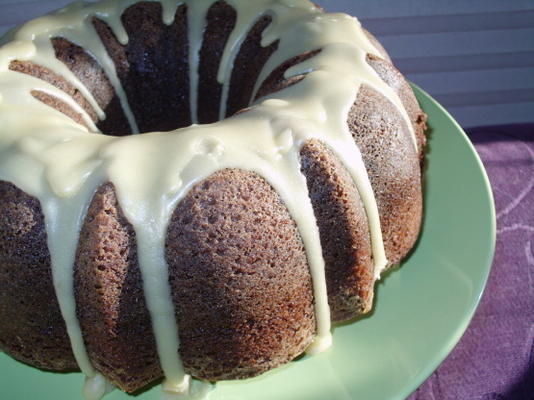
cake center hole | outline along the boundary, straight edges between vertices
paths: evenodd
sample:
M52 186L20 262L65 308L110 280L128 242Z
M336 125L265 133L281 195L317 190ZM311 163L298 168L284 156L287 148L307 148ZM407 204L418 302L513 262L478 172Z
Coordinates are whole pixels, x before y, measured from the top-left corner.
M81 90L73 80L52 70L28 61L12 61L10 69L39 78L67 93L79 107L74 107L47 91L35 89L31 93L34 98L63 113L90 130L94 125L102 134L118 136L159 131L166 132L196 124L209 124L233 115L253 103L256 99L266 96L298 82L303 76L284 79L284 73L288 68L317 54L320 50L307 52L287 60L273 70L255 90L260 73L269 59L278 48L278 40L266 46L261 46L262 34L273 21L270 15L262 15L249 28L235 56L228 59L232 64L222 85L217 78L225 50L233 47L228 42L236 26L237 14L232 6L223 1L217 1L208 10L201 38L191 38L190 34L187 5L183 4L178 7L172 24L168 25L162 21L163 10L160 2L140 2L127 8L120 19L129 40L126 45L121 44L107 22L95 16L92 23L102 43L102 54L91 54L65 37L53 37L51 41L57 59L65 65L85 89ZM190 65L191 40L201 41L197 63ZM100 60L110 57L115 67L116 79L107 75ZM93 106L93 100L107 116L102 120Z

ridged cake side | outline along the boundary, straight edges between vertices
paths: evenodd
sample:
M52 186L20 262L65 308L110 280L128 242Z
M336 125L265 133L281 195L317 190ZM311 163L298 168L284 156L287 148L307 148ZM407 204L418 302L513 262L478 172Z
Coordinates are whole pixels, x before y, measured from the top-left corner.
M62 370L77 369L77 365L72 353L64 322L58 304L52 279L50 257L47 246L44 217L38 200L28 195L8 182L0 181L0 346L6 353L19 360L37 367L50 370Z

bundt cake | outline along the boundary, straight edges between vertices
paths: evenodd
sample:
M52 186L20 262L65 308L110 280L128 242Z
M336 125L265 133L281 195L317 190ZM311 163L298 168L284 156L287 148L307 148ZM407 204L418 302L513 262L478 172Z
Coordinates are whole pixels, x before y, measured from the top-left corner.
M105 392L105 381L131 393L163 377L165 391L184 392L191 376L210 382L251 377L287 362L305 351L316 353L330 345L330 321L344 321L371 310L374 284L384 269L399 263L412 248L419 234L422 211L421 177L425 140L425 117L409 86L378 42L351 16L327 13L305 0L106 0L97 2L79 2L10 31L1 41L0 54L0 349L14 358L44 370L80 370L87 376L86 396L96 399Z

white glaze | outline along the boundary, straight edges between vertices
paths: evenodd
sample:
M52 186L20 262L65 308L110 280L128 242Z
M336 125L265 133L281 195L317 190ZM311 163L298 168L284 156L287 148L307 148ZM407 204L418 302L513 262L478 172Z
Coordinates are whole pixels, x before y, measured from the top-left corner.
M10 35L14 41L0 48L0 179L10 181L29 194L38 198L43 206L56 290L76 359L90 383L86 387L99 386L95 392L104 392L87 356L76 315L72 283L72 272L79 230L94 192L100 184L109 181L115 185L119 202L136 233L147 305L151 315L161 364L166 378L163 388L170 393L187 391L189 378L185 373L178 353L179 343L164 254L166 230L175 206L195 184L224 168L238 168L256 172L266 179L281 197L295 221L304 243L313 281L318 336L308 351L315 354L331 344L329 312L320 239L304 176L300 171L299 152L305 142L313 138L321 140L336 154L352 176L368 215L376 278L387 263L384 250L376 202L362 158L346 123L348 113L355 100L360 84L366 83L382 93L399 109L411 130L411 124L398 96L382 81L365 61L366 53L378 54L361 29L357 19L341 14L322 14L305 0L287 0L227 1L238 11L236 25L226 45L218 75L224 91L219 115L224 116L233 61L250 27L264 14L272 15L273 22L263 35L262 45L266 46L279 39L278 49L263 68L258 83L283 61L307 51L322 49L316 56L288 70L285 77L308 73L302 82L255 103L249 112L209 125L197 125L165 133L156 132L120 138L93 134L63 115L35 99L30 92L40 90L62 99L83 115L91 130L97 131L88 115L68 96L51 85L36 78L9 70L9 62L15 59L32 61L57 72L81 91L101 118L105 117L93 97L75 76L55 56L49 38L62 36L83 47L102 65L120 99L133 131L139 131L113 64L91 23L95 15L107 22L121 43L127 43L128 38L120 18L124 10L138 0L106 0L99 3L76 3L57 13L34 20ZM198 59L207 8L216 0L162 0L164 23L172 24L177 6L188 4L188 29L190 40L190 80L192 121L197 122Z
M109 393L115 389L113 385L106 381L106 380L101 374L97 373L90 377L86 377L82 393L86 400L100 400L105 394Z

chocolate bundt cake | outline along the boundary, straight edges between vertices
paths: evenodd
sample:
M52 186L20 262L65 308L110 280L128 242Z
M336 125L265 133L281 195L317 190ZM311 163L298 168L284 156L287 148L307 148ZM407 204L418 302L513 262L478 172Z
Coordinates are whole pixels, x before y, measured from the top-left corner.
M81 370L87 377L86 396L102 395L106 381L131 393L163 377L165 391L185 392L190 375L210 382L251 377L287 362L305 351L313 353L330 346L330 321L344 321L371 310L374 284L384 269L399 263L412 248L419 234L422 211L421 174L425 141L425 117L409 86L378 42L351 16L327 13L305 0L160 0L156 1L108 0L78 3L14 29L2 39L0 50L0 349L16 359L47 370Z

